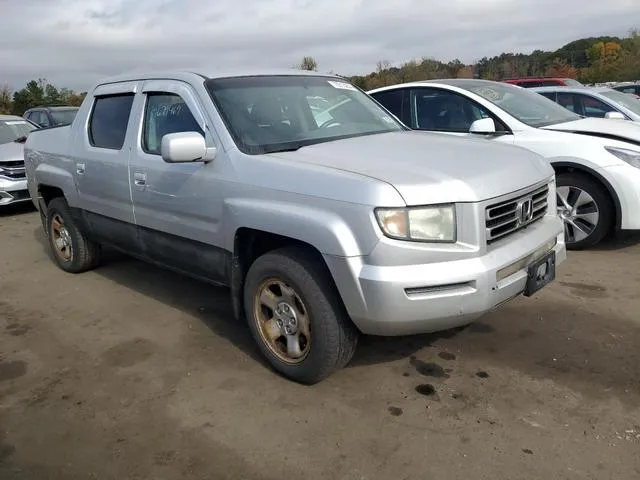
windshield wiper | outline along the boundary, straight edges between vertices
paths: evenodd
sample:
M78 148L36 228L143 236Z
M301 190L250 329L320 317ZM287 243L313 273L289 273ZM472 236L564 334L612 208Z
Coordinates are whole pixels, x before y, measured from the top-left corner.
M27 139L27 136L22 136L17 138L13 141L16 143L25 143Z

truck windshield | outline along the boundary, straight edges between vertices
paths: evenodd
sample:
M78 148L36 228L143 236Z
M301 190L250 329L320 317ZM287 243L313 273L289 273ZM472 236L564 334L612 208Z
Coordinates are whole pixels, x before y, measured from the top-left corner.
M0 120L0 144L10 143L20 138L25 136L31 131L36 129L36 127L27 121L15 119L17 120Z
M407 129L367 95L345 80L333 77L294 75L275 76L271 75L223 78L206 80L205 85L239 149L248 154L258 154L296 150L305 146L345 138L403 130Z
M468 86L463 84L463 87L491 102L521 122L533 127L542 127L577 120L582 117L573 113L549 99L539 94L526 89L504 83L477 83L470 79Z

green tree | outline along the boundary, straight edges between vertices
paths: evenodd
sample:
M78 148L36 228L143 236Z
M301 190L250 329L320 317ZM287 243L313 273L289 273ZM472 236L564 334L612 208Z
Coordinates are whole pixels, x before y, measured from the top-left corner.
M11 94L12 94L10 87L6 84L0 86L0 114L10 114L12 110L12 98Z
M304 56L300 64L298 65L298 69L302 70L313 71L317 71L318 66L316 61L313 57L309 56Z

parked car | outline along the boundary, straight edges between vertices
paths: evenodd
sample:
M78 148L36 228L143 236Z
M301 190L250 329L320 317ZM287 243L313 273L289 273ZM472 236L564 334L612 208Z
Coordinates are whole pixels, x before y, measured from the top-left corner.
M549 86L584 86L575 79L559 77L534 77L528 77L512 78L504 80L504 82L526 88L531 88Z
M9 204L31 200L27 187L24 162L24 141L29 133L38 127L34 124L18 116L8 115L0 115L0 206L5 206Z
M541 87L530 89L544 96L573 112L584 117L602 118L628 120L640 122L640 101L625 93L610 88L602 87Z
M37 131L29 136L26 146L27 178L58 266L68 272L83 272L98 265L101 245L111 245L127 253L210 282L229 286L236 316L246 316L251 331L263 354L278 372L298 382L315 383L351 360L359 334L396 335L435 331L469 323L482 314L520 294L531 295L554 279L556 266L566 258L562 224L555 212L555 182L553 170L541 156L512 146L456 139L443 135L415 135L356 87L337 76L285 72L280 74L237 76L206 76L193 73L123 76L103 80L90 91L71 126ZM342 95L349 98L319 124L310 110L320 96L333 106Z
M492 143L514 144L543 155L550 161L557 174L557 211L565 223L565 240L569 249L580 249L595 246L615 229L640 230L640 126L634 123L593 118L583 118L531 90L500 82L465 79L456 79L402 84L373 90L369 93L407 125L415 130L436 131L464 137L481 137Z
M635 95L635 96L640 97L640 83L634 83L632 84L622 84L616 85L612 87L614 90L620 91L624 93Z
M24 112L23 117L33 122L39 126L45 128L68 125L71 124L78 110L78 107L62 105L56 106L40 106L29 109Z

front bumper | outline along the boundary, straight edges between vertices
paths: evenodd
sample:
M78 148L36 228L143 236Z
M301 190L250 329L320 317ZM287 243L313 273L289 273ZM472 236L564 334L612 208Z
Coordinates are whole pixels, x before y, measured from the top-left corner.
M326 260L348 312L357 327L365 334L392 336L425 333L448 329L469 323L498 306L524 293L527 277L526 266L552 249L556 251L556 267L566 259L562 221L554 216L547 216L528 229L512 234L503 241L493 245L486 254L474 258L429 264L402 266L366 265L366 257L342 257L324 256ZM508 276L499 279L499 275L504 277L506 269Z
M3 206L14 203L27 201L31 200L28 189L26 179L13 180L2 177L0 177L0 206Z
M599 173L605 177L610 182L618 197L620 205L620 217L619 222L621 230L640 230L640 196L640 169L629 165L617 165L600 169Z

